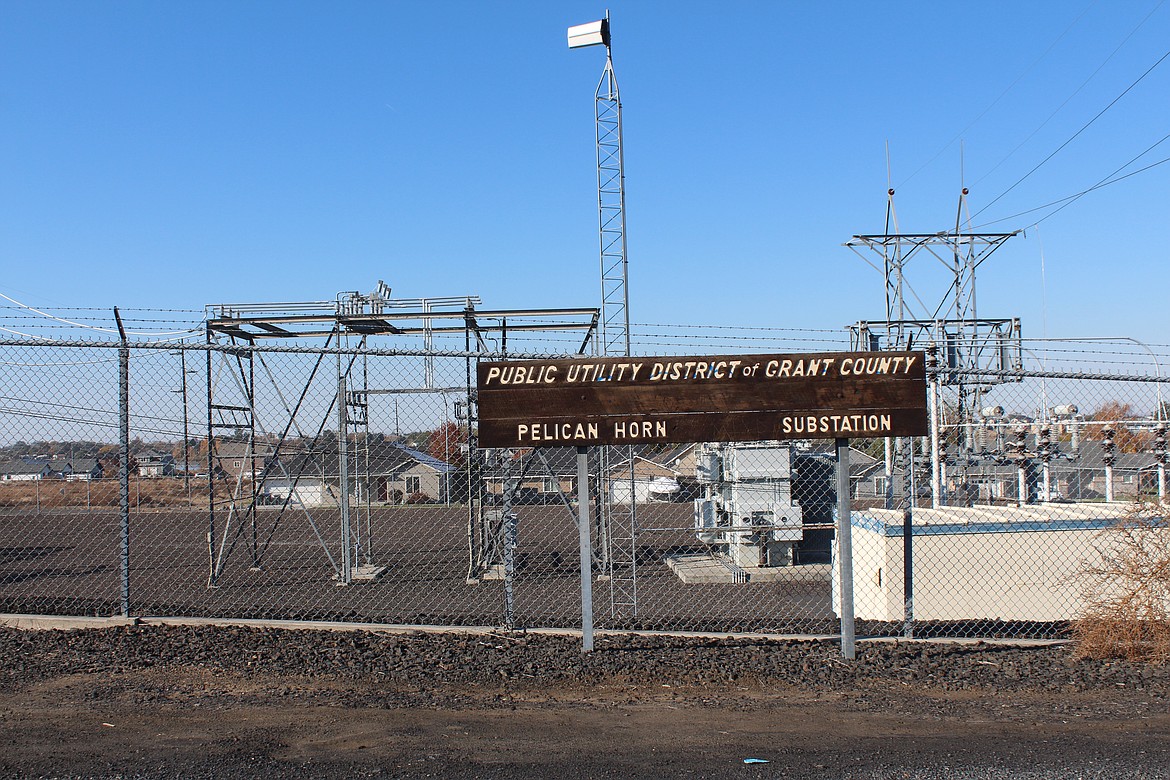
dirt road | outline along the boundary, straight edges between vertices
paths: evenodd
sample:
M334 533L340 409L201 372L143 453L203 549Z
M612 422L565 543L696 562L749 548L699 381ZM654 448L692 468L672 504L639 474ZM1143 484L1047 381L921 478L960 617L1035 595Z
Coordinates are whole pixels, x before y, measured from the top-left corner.
M168 627L138 627L64 632L0 630L4 666L0 682L0 775L7 777L537 777L1170 778L1170 671L1161 667L1074 660L1066 647L1020 648L863 643L856 663L843 663L831 643L602 637L595 653L583 659L572 638L542 636L381 634Z

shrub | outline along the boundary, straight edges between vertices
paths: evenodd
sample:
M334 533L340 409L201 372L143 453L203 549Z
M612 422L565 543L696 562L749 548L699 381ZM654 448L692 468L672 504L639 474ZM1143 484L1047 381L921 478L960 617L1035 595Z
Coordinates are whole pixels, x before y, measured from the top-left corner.
M1137 505L1128 516L1100 534L1094 560L1084 561L1073 577L1080 590L1085 605L1073 624L1073 639L1078 656L1094 658L1122 658L1158 663L1170 661L1170 525L1166 520L1167 505Z

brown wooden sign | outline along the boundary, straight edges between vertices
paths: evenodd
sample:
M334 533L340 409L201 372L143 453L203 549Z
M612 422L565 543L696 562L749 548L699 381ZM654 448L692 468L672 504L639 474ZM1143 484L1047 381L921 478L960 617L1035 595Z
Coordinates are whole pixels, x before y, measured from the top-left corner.
M594 358L484 362L478 364L479 445L485 447L583 446L617 444L911 436L927 434L925 359L923 352L843 352L808 354Z

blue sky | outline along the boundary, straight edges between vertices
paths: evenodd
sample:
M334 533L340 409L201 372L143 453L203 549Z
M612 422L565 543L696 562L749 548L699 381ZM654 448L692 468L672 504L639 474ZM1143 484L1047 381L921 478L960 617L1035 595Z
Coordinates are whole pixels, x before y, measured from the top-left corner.
M400 297L477 294L488 308L592 306L599 300L592 96L604 63L603 49L567 50L564 28L601 17L606 6L585 3L9 2L0 8L0 292L33 306L195 309L214 302L323 300L386 280ZM953 229L960 187L967 185L974 226L1032 208L1090 187L1170 132L1170 61L1164 61L1035 173L998 198L1120 95L1170 49L1170 7L1155 0L1111 2L698 3L610 1L615 63L624 105L632 321L828 329L883 316L882 278L841 244L855 233L881 232L885 215L888 143L900 228L907 233ZM988 317L1021 316L1026 336L1126 335L1161 344L1168 289L1169 163L1086 196L1005 246L980 269L979 314ZM990 230L1029 228L1046 210L985 226ZM1168 140L1126 171L1170 157Z

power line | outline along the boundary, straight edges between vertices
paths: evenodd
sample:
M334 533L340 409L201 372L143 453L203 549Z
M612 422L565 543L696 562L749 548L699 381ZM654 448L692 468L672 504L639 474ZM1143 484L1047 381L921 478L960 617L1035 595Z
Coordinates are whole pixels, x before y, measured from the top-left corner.
M0 406L0 413L33 419L51 420L58 422L65 422L72 426L89 426L113 429L117 429L121 423L84 419L71 419L67 421L61 421L59 417L50 414L38 413L33 411ZM181 436L183 432L172 430L140 426L136 426L132 432L137 434L146 433L173 436Z
M1001 222L1006 221L1059 204L1064 204L1049 214L1043 217L1034 224L1038 224L1047 219L1085 195L1096 190L1114 184L1163 164L1170 162L1170 158L1163 159L1126 174L1118 176L1120 172L1170 138L1170 133L1125 163L1092 186L1075 194L1002 218L980 224L977 229Z
M1170 56L1170 50L1168 50L1140 76L1091 119L1080 128L1074 134L1007 189L978 211L972 217L976 217L996 203L1029 177L1067 146L1094 123L1164 61Z
M986 115L993 108L1029 73L1044 59L1084 16L1097 0L1092 0L1080 13L1048 47L1045 51L1026 68L982 111L952 138L948 141L930 158L905 179L900 182L895 189L900 189L931 164L945 151Z
M982 176L971 186L976 186L988 177L1045 127L1068 103L1072 101L1121 50L1125 45L1145 24L1152 15L1164 4L1165 0L1159 0L1158 4L1143 18L1092 73L1038 126L1022 141Z
M58 317L25 304L0 292L0 297L22 309L38 314L55 321L85 329L106 333L115 334L119 333L118 329L101 328ZM160 336L174 336L193 335L202 331L198 328L179 331L160 332L127 331L127 335Z
M117 414L117 409L105 409L66 404L0 395L0 401L14 402L41 406L45 406L72 411L102 414ZM172 423L177 423L181 421L174 418L162 417L130 412L130 418ZM61 422L68 422L66 419Z

